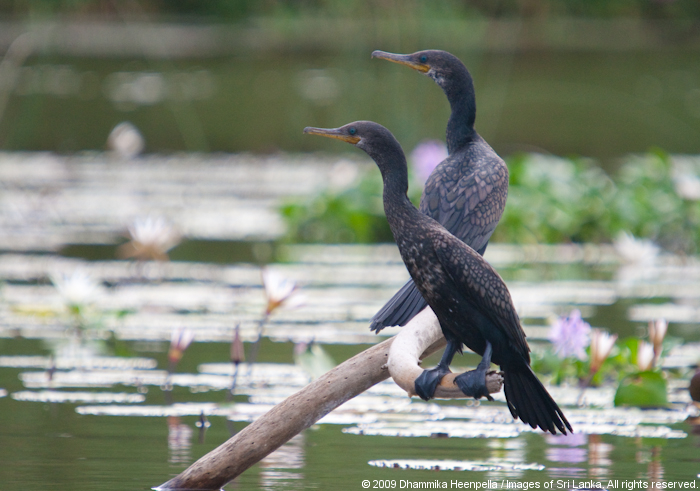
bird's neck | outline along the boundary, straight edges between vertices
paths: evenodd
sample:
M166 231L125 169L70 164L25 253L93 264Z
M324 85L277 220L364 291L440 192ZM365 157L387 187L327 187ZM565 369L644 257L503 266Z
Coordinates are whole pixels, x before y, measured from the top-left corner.
M415 209L407 196L408 188L408 172L405 157L399 154L384 160L381 157L375 160L378 164L382 174L383 184L383 199L385 212L393 232L392 217L403 215L410 212L410 208Z
M383 199L385 214L397 244L402 244L401 236L411 228L418 224L424 216L413 204L407 196L408 184L408 174L404 169L404 172L387 175L383 175L384 179L384 186Z
M471 76L465 68L453 76L449 83L442 87L447 97L451 107L451 114L447 125L446 136L448 151L451 154L463 147L472 141L475 133L474 128L476 113L476 106L473 82Z

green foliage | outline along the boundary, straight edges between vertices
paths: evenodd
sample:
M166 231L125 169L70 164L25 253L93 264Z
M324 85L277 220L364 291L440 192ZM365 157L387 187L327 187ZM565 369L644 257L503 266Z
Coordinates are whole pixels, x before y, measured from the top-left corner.
M612 178L591 161L578 158L562 158L532 154L521 154L508 159L510 178L509 195L505 211L491 241L513 243L612 242L621 231L629 232L638 238L650 239L671 252L697 254L700 241L700 201L679 191L678 182L696 180L700 186L700 159L673 159L659 151L627 157L616 175ZM337 192L326 190L307 200L284 204L281 211L288 226L287 240L295 242L384 242L393 240L382 210L381 179L376 169L369 169L359 180L355 187ZM410 187L413 201L418 202L421 187L413 182Z
M660 407L665 407L668 403L666 382L662 373L653 371L646 371L633 374L626 377L622 380L615 394L614 403L615 406L632 406L645 408Z
M497 242L522 243L597 242L605 241L609 236L606 232L610 218L607 208L615 193L615 186L608 176L598 167L582 159L567 159L529 154L516 156L508 160L510 179L508 202L500 225L496 230L492 239Z
M360 14L394 18L398 15L411 16L431 16L448 18L481 16L490 17L525 17L537 15L559 15L602 18L631 17L674 19L687 22L700 17L700 7L696 0L677 0L670 2L650 2L646 0L538 0L527 2L508 0L497 2L486 0L476 0L469 2L446 0L439 2L425 0L403 3L398 10L395 4L362 0L329 1L325 0L209 0L205 1L185 0L142 0L135 6L128 4L114 6L118 3L101 0L36 0L32 1L0 0L0 13L8 14L37 13L110 13L114 10L123 11L133 10L139 13L159 14L164 16L185 15L192 17L207 17L225 20L243 20L256 15L290 15L319 14L329 16L354 16Z
M621 168L617 180L617 191L611 203L611 221L610 228L612 232L626 229L636 236L651 239L666 249L676 252L696 253L700 234L700 201L688 199L680 195L676 188L676 180L687 178L693 172L697 179L698 167L685 169L686 176L673 176L680 171L673 164L669 156L659 150L642 156L631 156Z
M315 243L359 243L392 242L393 237L385 217L383 207L381 174L375 169L371 169L362 175L354 186L335 192L331 190L324 190L317 195L304 200L297 200L285 203L280 210L288 228L286 240L292 242ZM419 194L413 201L419 200ZM417 185L412 188L418 189Z

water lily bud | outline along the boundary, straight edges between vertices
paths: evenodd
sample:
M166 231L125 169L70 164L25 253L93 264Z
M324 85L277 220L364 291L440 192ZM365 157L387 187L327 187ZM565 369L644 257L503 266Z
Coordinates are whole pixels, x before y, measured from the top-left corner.
M663 341L666 334L668 325L665 319L657 319L649 322L649 338L653 346L654 356L654 366L657 365L662 352Z
M236 325L230 351L230 358L232 363L238 364L245 361L245 353L243 344L240 336L240 332L239 325Z
M603 363L609 356L614 346L617 336L598 329L593 329L591 336L591 359L590 372L595 373L599 370Z
M637 358L637 364L640 371L645 371L649 370L653 368L654 356L654 348L651 344L644 341L640 341L638 345Z

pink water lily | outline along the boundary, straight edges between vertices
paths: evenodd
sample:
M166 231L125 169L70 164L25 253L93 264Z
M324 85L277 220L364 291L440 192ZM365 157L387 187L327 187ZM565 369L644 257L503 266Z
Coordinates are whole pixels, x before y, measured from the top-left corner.
M593 376L598 371L611 352L614 346L618 336L616 334L612 335L605 331L597 329L593 329L591 333L591 345L590 353L591 359L590 368L590 372Z
M187 328L178 328L171 333L171 342L168 354L168 356L170 371L173 371L178 362L180 361L185 351L194 339L194 332Z
M649 322L649 337L650 341L653 346L654 357L653 360L653 366L657 366L663 349L663 341L667 332L668 324L665 319L657 319Z
M637 356L637 365L640 371L644 371L651 370L653 367L655 355L654 352L654 346L646 341L639 341L638 345Z
M594 376L598 372L602 365L611 353L618 336L615 334L612 335L605 331L598 329L592 329L590 343L590 364L588 377L583 384L578 400L579 405L582 404L585 390L590 384Z

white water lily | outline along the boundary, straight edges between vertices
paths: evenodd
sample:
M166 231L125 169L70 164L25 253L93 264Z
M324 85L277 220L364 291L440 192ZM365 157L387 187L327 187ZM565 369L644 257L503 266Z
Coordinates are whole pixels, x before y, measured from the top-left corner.
M128 233L131 241L121 246L119 251L121 256L127 258L135 258L145 260L168 260L167 250L168 251L180 243L181 237L178 231L163 217L148 216L137 218L128 228Z
M69 307L76 308L86 305L92 302L98 294L100 290L100 284L84 270L80 269L76 269L71 274L63 273L55 273L50 275L51 281L65 302Z
M121 157L126 159L130 159L140 154L143 150L145 146L145 140L137 128L131 122L123 122L116 125L110 133L108 137L107 144L109 148Z
M654 356L654 348L651 344L641 340L638 344L637 357L637 365L640 371L645 371L649 370L653 368Z
M651 240L635 238L632 234L623 231L619 233L613 242L614 247L617 253L628 263L638 263L653 264L661 249Z
M301 304L303 300L302 296L298 295L298 286L296 282L280 274L276 271L264 267L261 272L262 276L262 280L267 300L265 315L268 316L275 310L286 303L290 306L297 306Z

